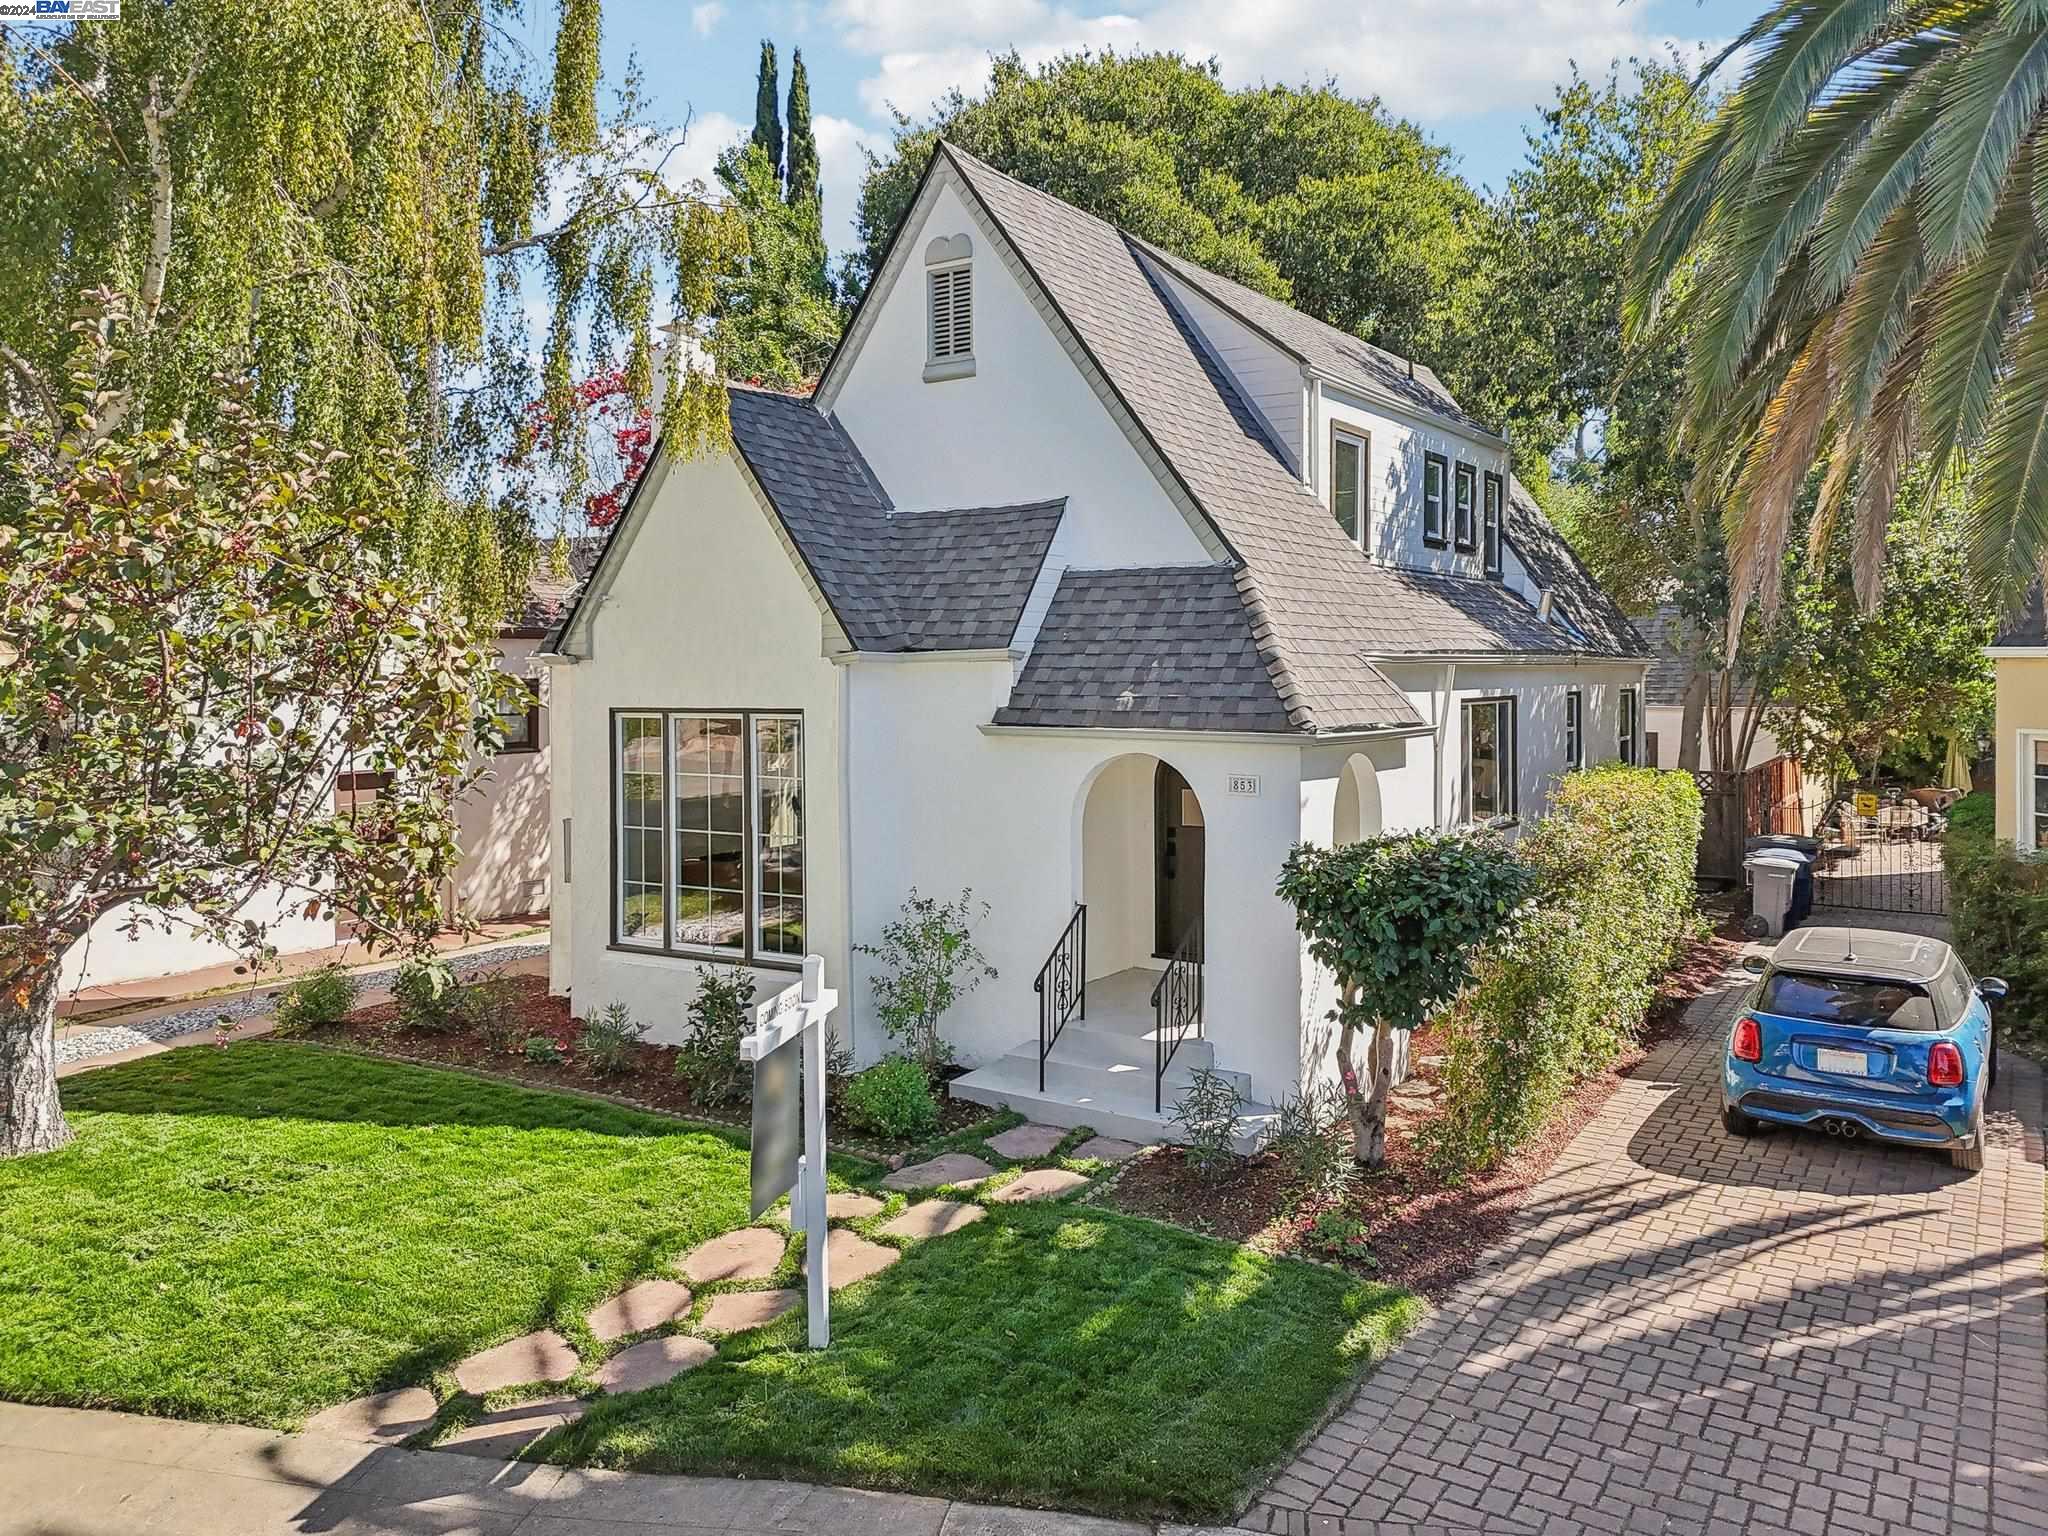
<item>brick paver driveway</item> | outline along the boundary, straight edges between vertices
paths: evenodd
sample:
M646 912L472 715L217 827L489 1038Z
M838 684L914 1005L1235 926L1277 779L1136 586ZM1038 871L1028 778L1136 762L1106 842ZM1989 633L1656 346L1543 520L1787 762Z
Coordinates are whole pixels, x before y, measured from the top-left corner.
M2042 1088L2039 1070L2007 1053L1993 1098L1993 1144L1984 1173L1966 1177L1937 1155L1786 1131L1742 1141L1721 1129L1716 1076L1726 1033L1745 988L1735 979L1694 1006L1686 1035L1660 1048L1574 1141L1527 1205L1516 1231L1256 1500L1244 1524L1296 1536L1352 1536L1417 1527L1522 1531L2048 1532L2048 1378L2044 1378Z

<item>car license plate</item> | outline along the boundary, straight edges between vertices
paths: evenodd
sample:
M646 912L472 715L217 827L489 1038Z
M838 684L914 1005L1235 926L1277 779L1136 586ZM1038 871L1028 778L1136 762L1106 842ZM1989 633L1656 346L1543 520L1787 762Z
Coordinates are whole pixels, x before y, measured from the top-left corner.
M1816 1066L1819 1071L1837 1075L1868 1076L1869 1072L1867 1053L1857 1051L1835 1050L1822 1048L1816 1051Z

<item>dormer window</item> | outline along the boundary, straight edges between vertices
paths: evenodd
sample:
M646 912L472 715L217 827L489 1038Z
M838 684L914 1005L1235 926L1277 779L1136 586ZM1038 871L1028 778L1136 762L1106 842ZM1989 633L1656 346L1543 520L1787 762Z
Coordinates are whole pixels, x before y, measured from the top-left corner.
M1459 462L1456 466L1454 489L1455 547L1459 553L1472 553L1477 549L1476 527L1477 469L1469 463Z
M1339 528L1349 540L1363 548L1369 545L1369 520L1368 497L1370 452L1368 436L1333 426L1331 438L1330 506Z
M1499 575L1502 571L1502 521L1504 482L1499 474L1489 473L1484 476L1484 495L1482 519L1482 542L1484 554L1484 571L1490 575Z
M1446 527L1446 504L1448 492L1448 460L1442 455L1428 452L1424 458L1423 481L1423 542L1429 548L1445 548L1448 542Z
M966 377L974 375L972 251L971 239L964 233L932 240L926 250L928 317L928 352L923 377L929 382Z

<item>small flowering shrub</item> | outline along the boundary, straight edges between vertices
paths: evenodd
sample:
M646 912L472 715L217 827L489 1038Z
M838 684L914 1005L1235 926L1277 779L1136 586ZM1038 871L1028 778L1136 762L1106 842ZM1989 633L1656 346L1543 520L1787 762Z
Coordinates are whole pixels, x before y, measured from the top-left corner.
M298 977L279 994L275 1012L277 1032L290 1034L337 1023L353 1009L358 991L357 981L342 965L331 963Z
M749 1097L752 1070L739 1057L739 1043L747 1028L756 985L750 973L724 967L698 966L697 993L687 1010L692 1032L676 1053L673 1073L688 1085L693 1098L710 1105L735 1103Z
M1303 1246L1317 1255L1369 1269L1378 1269L1378 1260L1368 1247L1366 1223L1337 1209L1321 1213L1303 1238Z
M1244 1102L1235 1080L1207 1068L1195 1070L1190 1081L1173 1105L1171 1120L1185 1136L1185 1156L1207 1180L1220 1181L1237 1170L1242 1162L1235 1140L1237 1123L1243 1112Z
M846 1117L852 1125L893 1139L908 1140L932 1133L939 1124L939 1112L922 1065L907 1058L890 1058L852 1077L846 1089Z
M436 959L414 957L400 966L393 983L393 993L401 1022L408 1027L438 1033L449 1031L457 1024L457 982L449 966Z

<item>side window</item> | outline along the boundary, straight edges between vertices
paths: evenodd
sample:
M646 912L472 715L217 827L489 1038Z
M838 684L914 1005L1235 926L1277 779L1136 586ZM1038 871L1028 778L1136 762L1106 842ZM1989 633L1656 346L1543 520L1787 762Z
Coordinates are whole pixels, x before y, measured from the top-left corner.
M1369 521L1368 498L1370 453L1368 437L1333 427L1331 443L1330 505L1336 522L1347 538L1364 548L1369 546Z
M1567 692L1565 700L1565 762L1568 770L1576 770L1584 767L1583 723L1583 694L1581 689L1572 689Z
M1442 548L1447 546L1446 515L1446 502L1448 491L1448 460L1442 455L1428 452L1424 459L1423 484L1423 541L1427 547Z
M1476 513L1477 471L1473 465L1461 462L1456 465L1454 489L1455 547L1461 554L1476 551Z
M1482 528L1485 573L1498 576L1502 570L1502 524L1504 483L1501 475L1489 473L1484 477L1484 498Z

